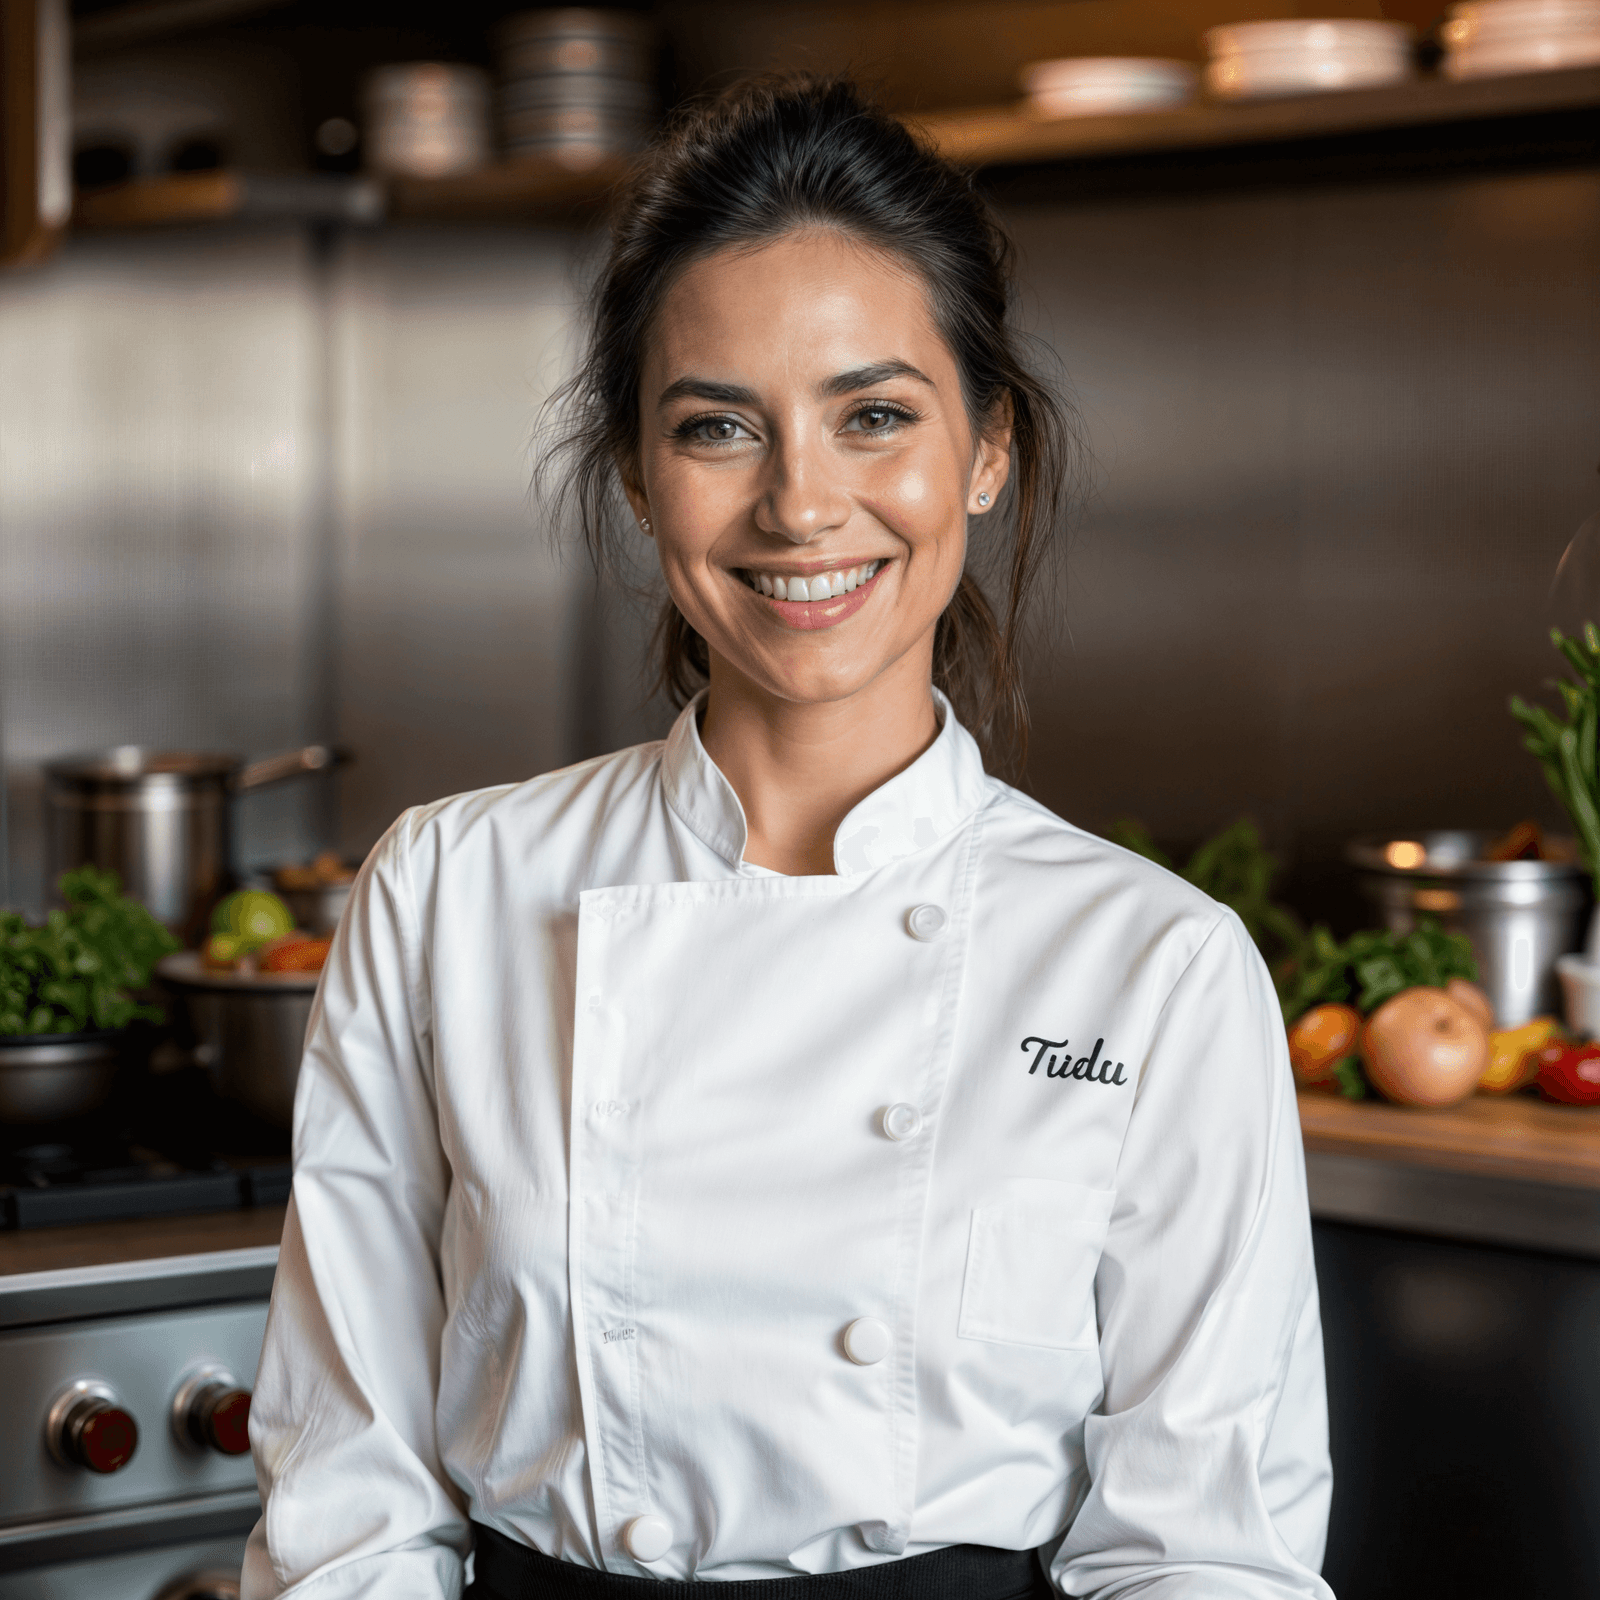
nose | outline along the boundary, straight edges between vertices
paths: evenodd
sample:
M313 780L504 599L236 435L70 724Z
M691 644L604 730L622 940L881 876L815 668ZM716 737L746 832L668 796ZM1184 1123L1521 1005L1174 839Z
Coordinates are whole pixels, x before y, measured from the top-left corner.
M829 452L822 440L806 437L806 430L796 429L790 437L779 440L767 459L766 479L755 509L755 521L761 531L796 545L805 545L847 521L851 504L841 485L835 481Z

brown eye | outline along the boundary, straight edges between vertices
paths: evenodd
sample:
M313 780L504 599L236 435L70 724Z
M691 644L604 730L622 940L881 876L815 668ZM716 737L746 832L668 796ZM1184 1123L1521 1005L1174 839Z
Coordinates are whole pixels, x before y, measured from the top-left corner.
M906 424L914 420L914 415L889 405L867 405L853 413L848 420L845 431L886 435L897 431Z
M713 444L729 444L749 439L754 436L735 418L724 416L702 416L688 418L673 429L673 436L680 439Z

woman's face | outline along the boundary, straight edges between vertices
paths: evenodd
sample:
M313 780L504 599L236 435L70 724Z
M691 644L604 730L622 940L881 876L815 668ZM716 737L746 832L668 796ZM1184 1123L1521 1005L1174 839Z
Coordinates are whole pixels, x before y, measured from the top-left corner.
M934 628L962 575L967 517L992 505L1007 477L1009 430L975 438L966 415L956 362L936 328L921 281L898 260L830 231L791 235L754 251L724 251L688 267L665 297L647 344L640 385L640 453L627 490L636 516L649 524L672 599L710 648L714 680L730 669L777 698L800 703L844 700L894 668L930 674Z

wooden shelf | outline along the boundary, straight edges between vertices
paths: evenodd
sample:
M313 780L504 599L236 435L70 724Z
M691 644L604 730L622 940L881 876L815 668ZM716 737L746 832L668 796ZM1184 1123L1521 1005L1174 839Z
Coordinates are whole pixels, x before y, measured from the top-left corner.
M1300 1120L1306 1151L1356 1156L1459 1173L1521 1180L1600 1191L1600 1110L1552 1105L1520 1095L1505 1098L1476 1096L1456 1106L1439 1109L1414 1108L1301 1093L1299 1097Z
M1192 158L1241 160L1268 147L1287 156L1291 173L1314 146L1338 167L1340 149L1394 150L1406 141L1425 158L1452 137L1462 146L1457 165L1491 163L1501 145L1534 162L1555 152L1562 160L1600 160L1600 67L1458 82L1425 78L1403 86L1230 105L1200 105L1150 114L1044 120L1017 106L929 114L913 119L953 161L979 169L1063 168L1099 171ZM621 157L581 162L542 156L507 159L457 178L415 179L207 172L140 181L81 194L74 209L74 224L92 228L126 228L264 218L367 224L387 219L524 221L570 213L599 201L627 170Z
M1224 105L1200 104L1165 112L1046 120L1017 105L924 115L914 120L952 160L971 167L1014 166L1334 139L1389 131L1542 116L1600 108L1600 67L1451 82L1443 79L1419 79L1401 86Z
M389 219L518 220L564 213L597 200L619 179L626 165L618 158L573 163L545 156L502 161L474 172L450 178L422 179L257 174L215 171L141 180L78 194L73 221L79 227L120 229L266 218L369 224Z
M597 201L620 179L628 164L623 157L560 159L549 155L505 159L471 173L440 179L391 179L388 183L389 215L401 218L434 219L515 219L563 212Z
M240 220L281 219L352 223L377 223L384 216L384 192L373 179L310 174L296 175L249 174L220 170L141 180L77 194L72 220L77 227L121 229Z

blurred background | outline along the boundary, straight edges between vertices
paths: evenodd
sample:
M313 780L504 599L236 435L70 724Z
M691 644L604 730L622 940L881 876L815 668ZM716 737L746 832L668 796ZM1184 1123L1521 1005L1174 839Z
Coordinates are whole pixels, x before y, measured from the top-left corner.
M1450 80L1440 75L1433 0L1398 8L1421 48L1394 86L1122 116L1045 119L1018 109L1029 62L1108 54L1204 64L1206 29L1239 19L1240 0L879 0L739 9L687 1L637 13L636 98L568 136L508 132L506 94L530 85L501 6L79 2L63 21L65 90L39 156L77 165L76 208L29 225L14 160L10 250L34 261L0 276L0 689L6 796L3 901L43 904L41 761L77 750L129 744L265 753L317 739L359 753L336 779L266 791L240 802L238 852L246 867L332 846L357 857L408 804L532 773L662 731L667 715L645 699L635 612L557 548L530 494L532 432L541 399L564 373L602 197L636 133L671 103L756 67L851 68L974 164L1022 249L1022 312L1080 405L1094 481L1034 663L1035 738L1026 787L1092 830L1131 814L1179 846L1247 813L1292 870L1291 899L1348 921L1342 843L1358 832L1560 819L1505 707L1552 675L1546 598L1559 556L1600 499L1600 227L1592 69ZM375 68L420 60L480 69L456 147L405 147L406 83L375 99ZM1377 6L1353 4L1316 13L1379 20Z
M1284 868L1276 898L1342 936L1379 920L1348 859L1349 842L1477 829L1480 845L1523 821L1573 831L1507 707L1560 670L1548 633L1600 611L1600 232L1600 0L1306 0L878 0L536 9L519 0L0 0L4 177L0 349L0 904L40 916L62 865L61 797L87 794L45 768L77 753L142 745L308 769L232 800L232 841L210 849L236 882L320 855L356 863L401 809L457 791L520 779L666 730L643 667L650 603L597 580L532 492L539 407L575 359L574 316L601 238L606 193L664 113L752 68L850 69L976 175L1020 246L1020 314L1080 411L1092 480L1029 657L1035 732L1023 786L1064 817L1100 833L1134 817L1175 857L1246 816ZM1529 1099L1399 1149L1385 1106L1355 1135L1307 1100L1339 1483L1328 1575L1344 1598L1600 1593L1590 1513L1600 1482L1600 1393L1589 1357L1600 1309L1600 1135ZM1568 862L1538 1003L1555 1008L1554 956L1582 944L1586 873Z

